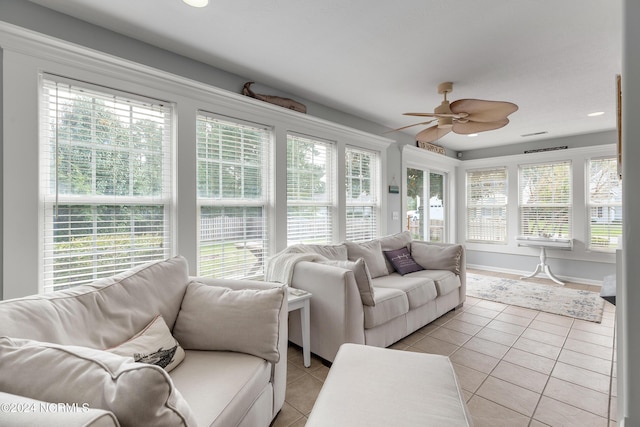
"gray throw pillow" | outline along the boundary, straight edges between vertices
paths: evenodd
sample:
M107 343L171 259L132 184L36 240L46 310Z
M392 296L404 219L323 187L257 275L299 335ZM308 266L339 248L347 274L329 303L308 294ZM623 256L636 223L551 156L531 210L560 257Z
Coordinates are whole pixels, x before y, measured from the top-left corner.
M361 243L349 242L344 242L348 250L348 257L350 261L356 261L360 258L363 258L370 272L372 278L387 276L389 273L387 269L384 257L379 240L373 240Z
M463 247L458 244L443 246L432 244L413 241L411 245L411 254L416 262L426 269L435 270L448 270L453 272L458 275L460 274L461 266L460 264Z
M234 351L253 355L274 363L278 362L281 356L279 352L278 344L280 329L279 317L284 301L287 297L285 287L276 287L264 290L245 289L239 290L232 290L228 288L208 285L192 281L188 285L173 332L175 337L186 350L209 350Z
M360 293L361 299L363 304L369 306L375 306L375 300L374 289L371 283L371 276L366 263L363 258L359 258L357 261L347 261L331 260L318 262L323 264L335 266L351 270L354 272L355 279Z

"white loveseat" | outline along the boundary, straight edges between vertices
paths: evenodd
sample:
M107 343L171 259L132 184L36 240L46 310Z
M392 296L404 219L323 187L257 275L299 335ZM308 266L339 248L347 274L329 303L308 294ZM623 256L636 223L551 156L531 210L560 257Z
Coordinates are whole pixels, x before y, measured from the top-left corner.
M462 305L466 297L466 272L464 246L457 244L443 244L412 240L411 234L407 231L362 243L345 242L339 245L293 245L267 261L266 279L286 283L292 287L306 290L312 294L310 309L311 352L328 361L333 361L341 344L350 343L387 347L450 311ZM412 257L420 270L400 275L384 253L399 250L404 253L399 258ZM289 319L289 339L298 345L302 344L299 313L292 312Z
M287 322L287 294L282 286L247 280L217 280L189 277L187 262L182 256L148 264L91 284L43 295L0 301L0 425L95 426L269 426L284 403L286 380ZM156 324L165 329L165 337L175 343L168 353L163 346L149 354L139 353L129 356L130 346L147 345ZM133 358L153 362L157 364L136 362ZM170 372L165 370L176 364Z

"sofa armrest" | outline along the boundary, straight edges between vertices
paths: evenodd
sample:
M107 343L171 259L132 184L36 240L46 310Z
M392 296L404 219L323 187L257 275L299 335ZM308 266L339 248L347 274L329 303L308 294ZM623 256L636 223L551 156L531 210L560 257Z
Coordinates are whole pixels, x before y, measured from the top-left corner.
M279 315L279 326L280 332L277 347L281 356L279 361L273 365L272 374L272 379L274 394L274 400L273 417L277 414L283 406L285 399L286 386L287 364L288 330L288 307L287 300L285 297L283 308ZM226 287L235 290L249 289L260 290L265 290L283 286L278 283L273 283L249 280L216 279L204 277L190 277L190 279L208 285Z
M311 293L310 308L311 351L326 360L333 361L340 345L347 342L365 344L364 329L364 309L353 271L335 266L305 261L296 263L291 282L291 287L302 289ZM293 312L290 317L290 341L301 344L301 337L299 313Z
M119 422L112 412L101 409L86 407L81 404L71 405L63 403L55 403L42 401L0 391L0 425L7 426L35 426L68 427L79 426L96 427L120 427Z

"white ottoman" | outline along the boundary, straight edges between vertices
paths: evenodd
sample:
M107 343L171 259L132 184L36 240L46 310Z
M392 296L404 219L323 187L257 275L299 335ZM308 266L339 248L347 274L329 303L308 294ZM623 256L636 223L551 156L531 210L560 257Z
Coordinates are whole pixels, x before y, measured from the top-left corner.
M447 356L402 351L355 344L343 344L340 348L308 419L305 427L378 426L447 426L472 426L473 424L451 363Z

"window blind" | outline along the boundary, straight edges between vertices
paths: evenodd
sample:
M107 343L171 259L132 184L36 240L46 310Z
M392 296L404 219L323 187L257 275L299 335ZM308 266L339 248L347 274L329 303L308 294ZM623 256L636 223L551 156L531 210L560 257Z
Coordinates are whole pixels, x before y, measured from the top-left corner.
M523 165L519 166L519 232L521 236L555 238L572 238L572 217L571 162L566 161L551 163Z
M346 147L345 151L346 207L346 239L350 241L364 241L374 239L377 235L380 191L378 183L379 169L379 153L350 147Z
M469 170L466 174L466 200L467 222L467 241L505 243L507 239L507 198L508 192L507 171L505 167L479 170Z
M335 145L331 142L290 134L287 137L287 235L289 244L302 243L313 243L320 244L331 243L333 232L335 173L334 169Z
M606 158L590 159L587 166L589 189L588 207L589 239L588 247L592 250L612 251L618 247L618 241L622 234L622 184L617 172L617 161L615 157Z
M264 258L268 253L267 208L269 200L269 168L271 131L263 126L220 118L201 112L197 115L197 165L199 220L199 275L220 278L243 278L262 275Z
M41 200L44 233L42 238L43 264L43 290L50 291L71 287L105 277L149 261L169 257L172 251L172 105L101 87L96 87L51 76L42 79L40 104L41 148L40 178Z

